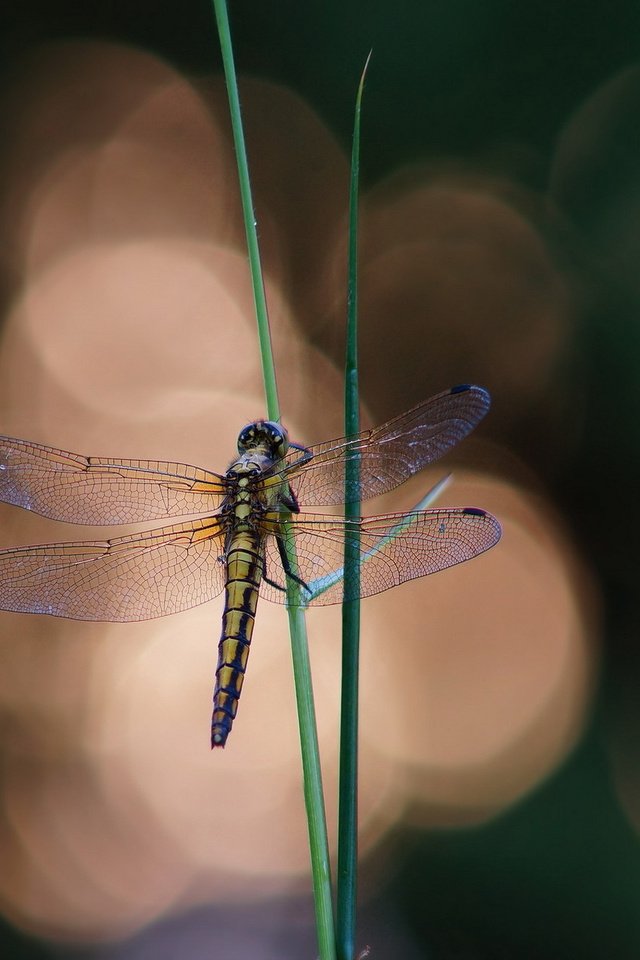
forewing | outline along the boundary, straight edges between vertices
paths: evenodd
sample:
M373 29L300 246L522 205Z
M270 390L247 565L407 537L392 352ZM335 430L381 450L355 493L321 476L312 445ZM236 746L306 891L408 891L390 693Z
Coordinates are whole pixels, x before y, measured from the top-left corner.
M7 437L0 437L0 500L16 505L54 519L75 523L103 525L120 524L213 512L224 494L224 478L204 470L184 464L160 461L89 458L65 451Z
M428 465L438 459L468 434L485 415L490 405L490 397L486 390L478 386L462 385L435 396L377 428L363 432L349 440L343 438L310 447L311 459L305 464L290 468L289 480L301 504L326 505L371 498L391 490ZM360 457L360 486L345 492L344 481L345 460L351 455ZM294 463L302 455L293 448L288 455L289 462Z
M0 609L18 612L46 614L74 619L100 621L139 621L175 613L198 605L216 596L224 586L225 566L223 561L225 532L219 520L209 519L179 524L111 540L53 544L0 550Z
M423 511L405 514L391 514L351 521L308 515L291 522L289 529L295 544L299 577L313 590L324 588L311 602L316 605L334 604L353 597L345 594L343 572L345 535L359 535L361 563L359 596L367 597L384 591L407 581L434 573L475 557L494 546L501 537L500 523L490 514L477 508L460 508ZM271 536L266 542L266 571L270 579L284 585L284 578L277 544ZM263 582L261 594L276 602L286 602L286 592ZM302 603L309 599L308 592L301 588Z

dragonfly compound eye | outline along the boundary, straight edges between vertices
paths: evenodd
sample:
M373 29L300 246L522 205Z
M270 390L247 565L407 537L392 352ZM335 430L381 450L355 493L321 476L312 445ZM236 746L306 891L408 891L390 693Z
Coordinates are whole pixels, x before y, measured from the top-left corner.
M286 430L278 423L274 421L257 421L244 427L238 436L238 452L242 454L252 449L261 448L266 450L273 459L279 459L285 456L288 448L288 436Z
M249 424L242 429L238 437L237 446L239 455L241 454L254 445L253 437L254 435L254 424Z
M264 421L261 425L264 432L265 439L274 458L283 458L287 451L289 442L287 431L278 423L274 421Z

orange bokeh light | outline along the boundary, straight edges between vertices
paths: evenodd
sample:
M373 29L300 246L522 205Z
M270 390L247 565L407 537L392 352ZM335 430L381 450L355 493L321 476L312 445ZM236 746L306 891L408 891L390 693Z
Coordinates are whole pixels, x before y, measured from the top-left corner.
M390 715L392 736L377 738L377 750L404 765L403 794L415 820L435 825L482 821L504 808L542 779L571 748L583 726L592 692L599 634L599 604L597 592L551 512L539 500L503 483L459 473L444 501L480 503L499 514L504 533L498 549L433 579L411 582L393 594L397 607L393 616L395 641L386 651L374 649L363 667L363 688L372 692L363 704L365 737L381 727L375 693L383 684L395 706ZM374 616L391 599L386 593L371 601L369 615Z

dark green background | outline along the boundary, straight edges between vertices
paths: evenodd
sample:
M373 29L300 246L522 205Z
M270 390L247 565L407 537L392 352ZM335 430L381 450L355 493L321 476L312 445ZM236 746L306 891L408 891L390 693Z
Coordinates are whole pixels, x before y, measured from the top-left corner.
M638 528L640 307L634 230L624 236L611 221L610 209L635 203L640 167L640 101L630 91L625 108L576 167L555 167L557 138L578 106L618 71L637 62L640 51L640 7L634 2L503 2L400 0L396 5L351 0L242 2L230 6L238 70L284 82L305 97L348 150L355 88L367 53L373 48L363 135L363 180L368 186L404 163L445 157L499 173L533 192L541 206L552 201L565 228L553 235L563 267L590 287L572 347L583 368L588 434L557 467L552 446L562 441L562 422L549 436L536 428L535 411L501 439L529 463L564 516L599 579L605 598L605 652L600 688L590 725L574 752L545 784L505 815L481 829L394 836L386 887L361 916L362 944L371 943L374 957L398 957L397 947L387 946L382 915L406 932L408 956L450 960L634 960L640 957L640 845L618 805L613 787L608 742L622 680L628 697L638 688ZM220 69L213 15L207 0L178 2L5 2L0 13L0 84L10 83L13 61L40 39L89 36L127 42L155 52L184 72L199 75ZM245 923L239 910L215 909L177 919L126 944L88 950L41 946L0 925L0 957L209 957L272 956L261 942L257 912L255 953L234 952L233 926ZM304 902L297 925L290 922L283 904L282 956L315 956L309 904ZM640 763L640 738L622 726L626 749ZM192 930L206 931L206 947Z

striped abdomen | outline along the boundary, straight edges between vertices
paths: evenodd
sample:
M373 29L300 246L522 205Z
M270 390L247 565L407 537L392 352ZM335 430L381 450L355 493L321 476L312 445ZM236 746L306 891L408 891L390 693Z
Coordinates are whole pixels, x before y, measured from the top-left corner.
M223 615L213 706L211 738L212 747L224 746L234 720L243 683L255 619L255 614L263 566L261 537L247 524L234 532L227 553L227 572L225 588L225 607Z

